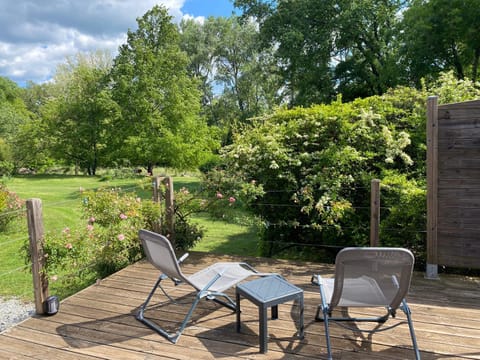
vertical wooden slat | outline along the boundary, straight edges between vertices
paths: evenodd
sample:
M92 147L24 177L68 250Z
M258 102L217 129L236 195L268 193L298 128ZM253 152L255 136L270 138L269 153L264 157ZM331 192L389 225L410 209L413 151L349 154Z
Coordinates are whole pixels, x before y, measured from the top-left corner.
M34 291L35 307L37 314L44 314L43 304L48 296L48 279L43 271L45 258L43 252L44 231L42 211L42 204L40 199L28 199L26 202L28 226L32 271Z
M371 199L370 206L371 210L370 233L370 246L374 247L380 245L379 238L380 216L380 180L374 178L371 182Z
M438 247L437 234L438 212L438 98L434 96L428 98L427 103L427 261L426 278L437 278L438 274Z

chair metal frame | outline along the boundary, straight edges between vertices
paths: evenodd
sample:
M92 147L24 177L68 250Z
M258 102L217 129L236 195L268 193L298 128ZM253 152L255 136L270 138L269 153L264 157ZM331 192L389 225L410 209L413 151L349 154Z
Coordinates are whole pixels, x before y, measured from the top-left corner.
M372 247L370 248L345 248L337 254L335 265L335 276L332 280L323 278L319 275L313 275L311 281L313 284L318 285L321 299L321 303L317 309L315 320L324 322L328 359L333 360L332 353L329 326L330 322L374 322L379 323L379 327L373 330L369 330L345 327L353 331L367 332L372 333L380 331L389 330L405 322L397 323L391 326L379 328L381 324L385 323L390 317L395 318L397 309L401 309L406 316L416 360L420 360L421 358L414 330L410 309L405 298L408 292L412 275L414 262L414 256L409 250L401 248L390 248ZM373 265L377 261L384 261L390 254L399 254L406 261L402 266L400 278L400 283L396 275L391 275L391 280L394 287L398 290L395 295L387 300L385 297L385 303L381 305L377 303L367 304L360 304L356 305L351 299L344 301L347 304L342 304L342 295L344 284L343 272L349 261L354 260L357 255L362 256L363 253L368 255L361 259L366 262L371 261ZM333 317L332 313L335 307L377 307L384 306L387 311L384 316L363 318L346 316L338 317ZM370 279L377 285L377 289L381 291L374 279ZM329 293L330 297L326 294Z
M185 276L181 271L180 266L188 256L188 253L184 254L181 258L177 259L174 251L169 240L163 235L142 229L138 232L147 258L151 264L161 271L159 276L145 301L140 307L136 315L136 319L149 327L161 335L174 344L178 341L200 300L204 298L211 300L236 312L236 303L223 291L251 275L263 275L259 273L247 263L216 263L190 276ZM176 303L161 284L162 280L171 279L176 286L185 283L191 285L196 291L196 296L185 317L176 332L171 333L145 317L145 312L156 290L160 288L163 293L171 302ZM228 284L220 284L222 277L228 274L231 278L232 272L239 268L243 268L241 275L236 279L231 279ZM214 275L203 286L199 287L199 281L195 281L196 275L206 273L211 273ZM159 261L158 254L154 254L156 250L161 250L164 254L166 261ZM220 297L226 300L216 298Z

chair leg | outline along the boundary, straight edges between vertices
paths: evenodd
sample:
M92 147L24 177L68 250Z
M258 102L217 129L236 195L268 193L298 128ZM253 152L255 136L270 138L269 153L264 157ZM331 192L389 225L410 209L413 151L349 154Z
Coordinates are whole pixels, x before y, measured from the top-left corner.
M321 299L321 305L317 308L316 319L316 320L323 321L324 323L325 331L325 335L327 348L328 360L333 360L331 347L329 327L329 322L330 310L328 305L327 304L324 291L323 286L320 282L319 284L319 288ZM320 311L321 309L323 314L323 319L321 319L319 315Z
M405 314L406 314L409 328L410 334L412 340L413 348L415 352L415 354L416 360L420 360L421 358L420 353L416 339L416 336L414 331L413 322L411 316L411 311L405 299L403 299L402 302L401 308Z
M327 347L328 360L333 360L331 346L330 338L329 325L329 317L328 310L327 308L323 308L323 313L324 319L323 319L325 330L326 343Z
M138 312L137 311L136 319L149 327L171 342L175 344L178 340L186 326L194 310L202 296L201 297L201 293L198 293L187 314L181 324L178 331L174 333L170 333L155 323L148 319L143 316L149 303L154 294L158 287L160 287L165 295L171 300L173 300L165 292L165 291L159 283L166 277L161 274L151 291L147 297L146 301L142 304Z
M200 291L196 294L195 299L180 326L177 332L173 333L168 332L150 320L144 317L144 313L156 290L160 288L165 296L171 301L175 301L168 295L160 284L163 279L168 278L162 274L159 277L151 291L137 313L136 318L139 321L143 323L170 341L175 344L183 332L195 309L201 299L205 297L234 311L236 310L236 304L226 293L211 292L204 290ZM226 299L226 302L215 297L220 296Z

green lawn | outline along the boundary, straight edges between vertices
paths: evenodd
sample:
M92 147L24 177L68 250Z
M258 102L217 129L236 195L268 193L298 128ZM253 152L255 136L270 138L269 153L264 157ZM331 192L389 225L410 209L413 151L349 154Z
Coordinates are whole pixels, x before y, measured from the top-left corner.
M16 192L23 199L38 198L42 200L42 206L45 231L60 231L66 227L73 229L84 224L85 220L81 218L82 190L88 190L106 187L121 187L126 191L134 191L145 200L152 197L151 188L146 189L141 187L139 179L132 178L103 181L101 177L58 175L40 175L32 176L16 177L6 180L5 184L9 190ZM25 216L14 223L4 232L0 234L0 296L8 296L13 295L28 299L33 298L30 270L30 266L25 264L24 253L21 249L24 244L28 242L28 234ZM223 221L214 220L205 215L199 215L191 219L205 228L205 238L194 247L193 251L202 251L214 253L253 256L257 254L257 238L255 230L251 227L227 223ZM175 190L184 187L193 189L199 186L199 180L195 177L180 176L174 178Z

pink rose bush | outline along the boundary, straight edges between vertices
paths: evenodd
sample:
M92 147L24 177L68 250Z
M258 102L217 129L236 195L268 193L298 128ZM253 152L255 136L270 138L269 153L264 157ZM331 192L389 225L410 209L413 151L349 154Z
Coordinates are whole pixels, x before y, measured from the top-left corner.
M124 193L119 189L102 189L97 191L82 190L82 202L85 221L85 225L77 229L64 228L58 232L49 232L45 234L44 254L45 258L45 268L51 280L57 282L75 282L83 278L101 278L141 258L143 255L140 243L138 239L138 230L142 228L152 229L160 216L158 205L149 200L142 200L136 194Z

